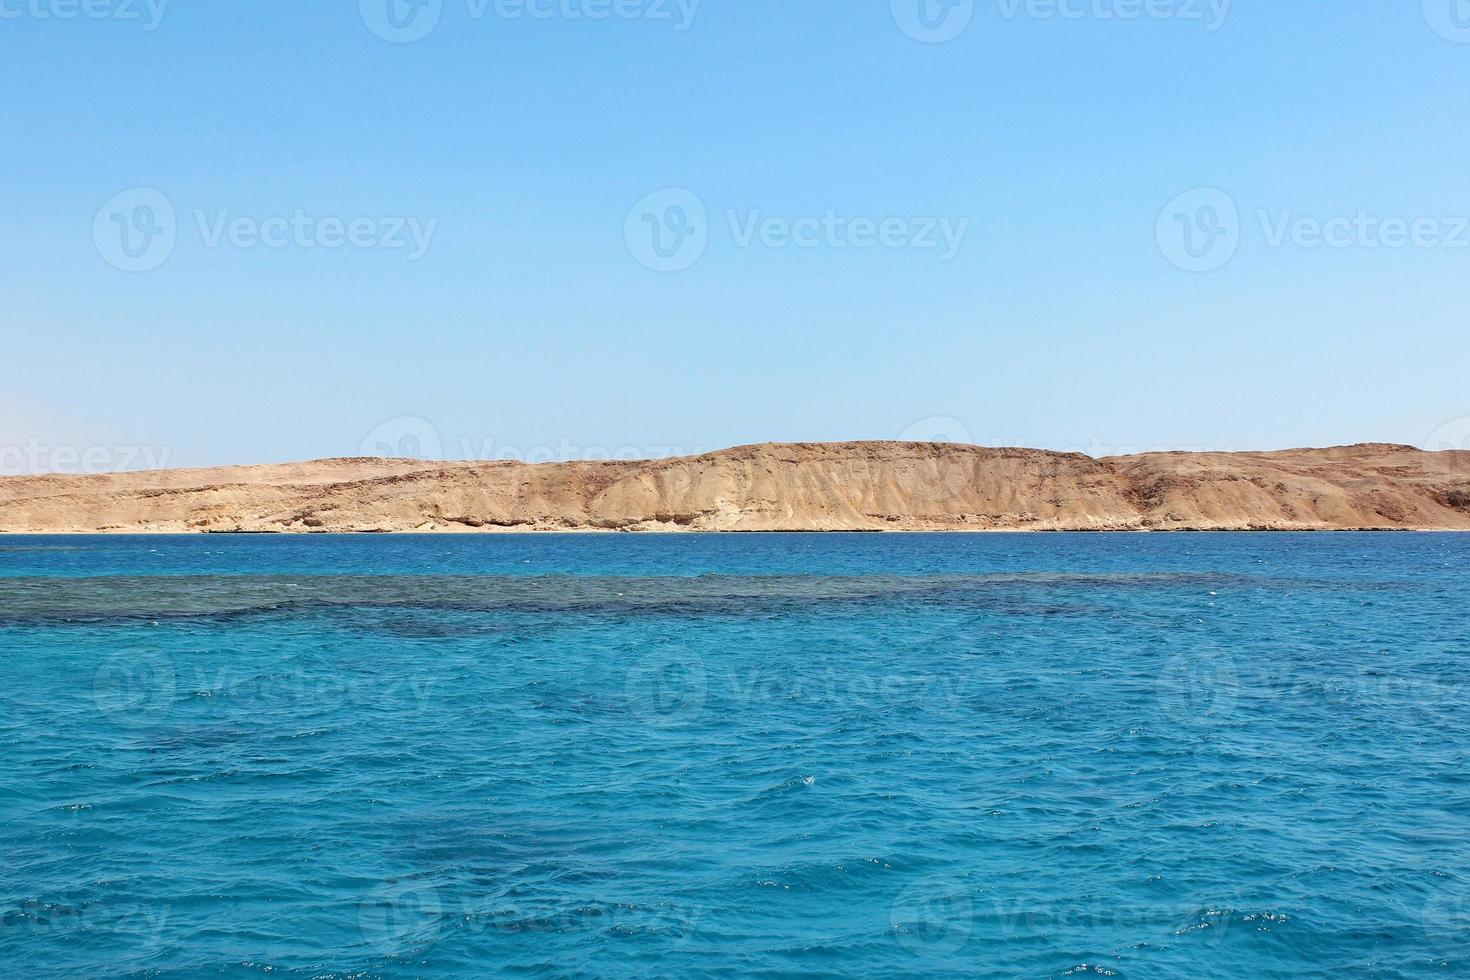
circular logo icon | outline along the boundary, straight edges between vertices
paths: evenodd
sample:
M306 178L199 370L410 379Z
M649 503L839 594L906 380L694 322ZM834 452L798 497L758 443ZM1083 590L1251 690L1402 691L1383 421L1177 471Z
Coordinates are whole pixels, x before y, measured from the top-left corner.
M372 890L359 904L359 925L362 935L373 948L385 955L393 955L407 950L423 948L437 940L442 925L442 906L436 889L429 882L410 880L385 882Z
M363 21L371 32L384 40L395 43L411 43L422 39L432 32L439 23L443 8L443 0L359 0L360 12Z
M923 442L973 444L972 436L966 425L956 418L943 416L931 416L917 421L905 428L898 436L898 440L904 442Z
M1178 723L1195 726L1220 722L1234 704L1237 681L1235 666L1229 655L1216 654L1208 656L1177 655L1166 664L1158 679L1159 701L1165 714Z
M1470 476L1470 415L1446 421L1424 440L1421 447L1433 455L1426 456L1426 467L1445 479L1454 481L1454 485L1447 489L1447 501L1449 505L1458 509L1470 509L1470 485L1465 482Z
M955 953L969 941L974 925L973 897L965 883L937 875L918 880L906 887L890 906L890 924L901 945L915 953Z
M1464 416L1449 421L1440 426L1428 436L1422 446L1426 450L1432 452L1459 451L1470 451L1470 416Z
M95 706L117 724L129 727L144 726L161 722L173 709L176 691L176 677L172 660L161 652L129 652L115 655L99 666L94 675L93 696Z
M1470 43L1470 0L1423 0L1423 9L1424 15L1431 28L1442 37L1457 43Z
M666 188L644 197L629 211L625 223L625 241L630 254L643 266L656 272L676 272L691 268L703 255L709 242L709 228L707 210L702 199L692 191L681 188Z
M444 459L442 440L436 427L428 420L418 417L404 416L385 421L371 431L362 441L359 456L368 457L437 461Z
M904 33L918 41L933 44L943 43L955 39L967 30L973 18L975 10L974 0L891 0L891 9L895 22Z
M704 709L708 694L708 675L703 663L696 655L680 650L658 651L644 658L630 668L626 676L624 688L631 710L647 723L663 727L674 727L688 723Z
M173 253L177 239L177 223L175 209L169 198L159 190L148 188L134 188L115 195L99 209L94 219L93 240L99 254L107 263L124 272L146 272L157 268L166 262Z
M1219 189L1203 188L1186 192L1173 199L1159 215L1156 226L1156 238L1162 254L1175 266L1189 272L1209 272L1223 267L1233 259L1240 245L1241 229L1238 208L1231 196Z

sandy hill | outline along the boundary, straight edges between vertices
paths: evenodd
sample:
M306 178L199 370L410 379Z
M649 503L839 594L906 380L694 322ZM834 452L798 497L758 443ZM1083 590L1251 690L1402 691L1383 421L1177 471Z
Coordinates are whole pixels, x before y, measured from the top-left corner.
M1470 452L1427 453L1409 447L1379 444L1255 453L1168 453L1097 459L1077 454L926 443L866 442L834 444L774 444L740 447L694 457L651 461L530 464L507 462L436 462L371 458L86 476L0 478L0 531L280 531L690 530L695 531L831 530L1470 529Z

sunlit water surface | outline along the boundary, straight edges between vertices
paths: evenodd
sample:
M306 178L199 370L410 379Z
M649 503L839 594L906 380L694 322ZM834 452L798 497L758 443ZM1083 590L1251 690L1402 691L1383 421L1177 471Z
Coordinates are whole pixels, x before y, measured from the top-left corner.
M530 976L1452 976L1470 973L1470 535L929 535L0 538L0 618L5 709L0 719L0 961L34 976Z

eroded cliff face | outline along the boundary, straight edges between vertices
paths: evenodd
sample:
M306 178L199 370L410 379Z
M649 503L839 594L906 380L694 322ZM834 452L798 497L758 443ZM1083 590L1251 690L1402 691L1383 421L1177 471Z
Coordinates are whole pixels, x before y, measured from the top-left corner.
M1094 459L1083 455L928 443L865 442L833 444L775 444L741 447L695 457L653 461L539 464L360 459L75 477L0 478L0 530L16 532L99 531L336 531L671 530L704 531L939 530L1470 529L1470 452L1427 453L1407 447L1378 444L1266 453L1173 453Z

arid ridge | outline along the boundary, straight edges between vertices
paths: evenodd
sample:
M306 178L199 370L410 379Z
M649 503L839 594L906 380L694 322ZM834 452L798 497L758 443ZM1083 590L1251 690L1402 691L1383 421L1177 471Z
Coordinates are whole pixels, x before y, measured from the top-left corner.
M1078 454L933 443L857 442L832 444L764 444L666 460L534 464L362 458L283 464L95 475L0 478L0 532L438 532L577 531L1334 530L1365 529L1470 530L1470 452L1427 453L1407 446L1375 444L1256 453L1158 453L1097 459Z

